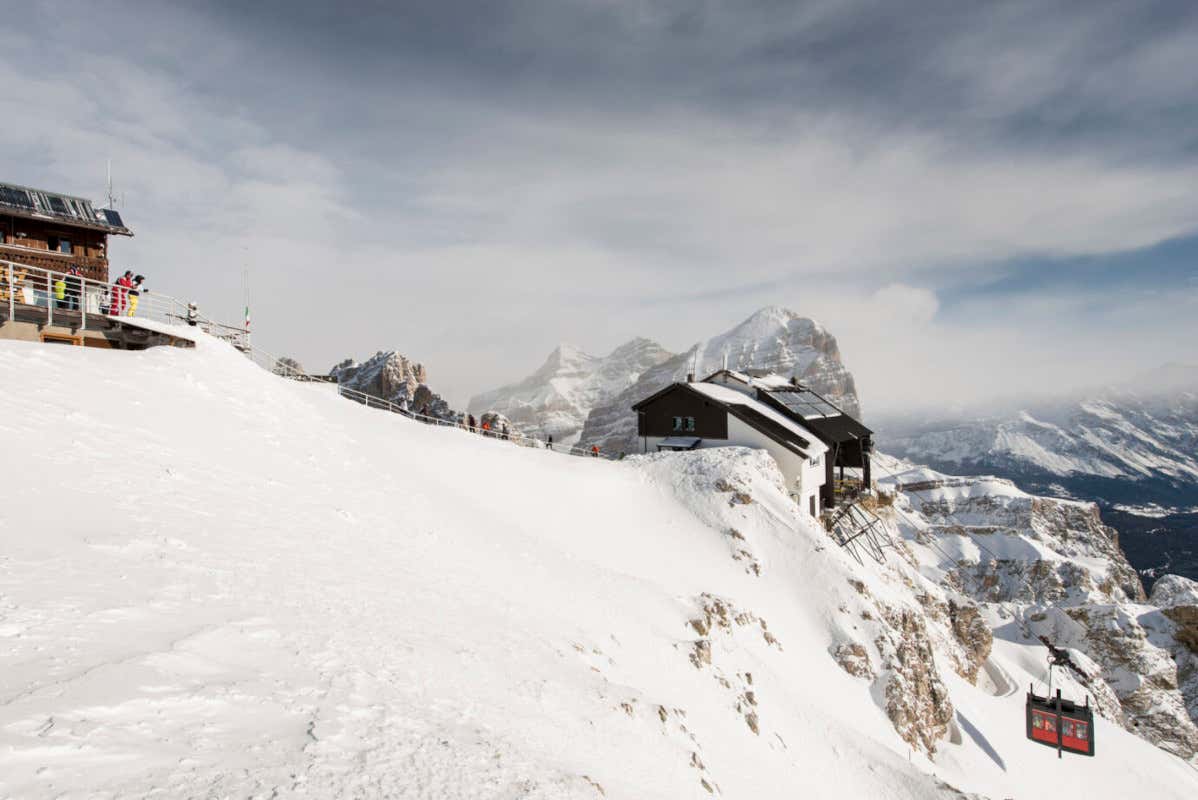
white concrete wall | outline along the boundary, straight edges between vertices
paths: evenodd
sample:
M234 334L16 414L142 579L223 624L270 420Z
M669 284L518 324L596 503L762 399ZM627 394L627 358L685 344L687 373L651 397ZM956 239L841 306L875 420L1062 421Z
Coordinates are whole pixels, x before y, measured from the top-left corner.
M702 438L699 449L715 447L740 446L767 450L778 465L788 490L795 498L803 513L810 513L811 499L815 498L816 513L819 513L819 491L825 480L824 455L817 456L813 465L809 460L796 454L735 417L728 415L728 438L724 440ZM656 452L664 437L642 437L644 451L650 453Z

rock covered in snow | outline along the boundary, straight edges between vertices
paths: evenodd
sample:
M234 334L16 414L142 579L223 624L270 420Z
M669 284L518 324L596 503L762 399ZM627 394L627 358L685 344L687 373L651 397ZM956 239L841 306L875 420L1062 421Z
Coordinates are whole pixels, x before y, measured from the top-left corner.
M302 374L306 372L299 361L293 358L284 356L279 358L272 370L275 374L284 375Z
M1181 576L1169 574L1161 577L1154 583L1149 601L1153 605L1163 609L1178 606L1198 606L1198 582Z
M646 370L673 356L656 342L643 338L635 338L603 357L593 356L567 344L559 345L537 371L520 382L477 395L470 400L468 410L475 415L490 411L504 414L521 432L543 439L551 435L557 443L570 444L576 442L589 413L596 406L607 402L634 382Z
M1141 602L1146 599L1140 579L1118 546L1118 532L1102 523L1095 504L1032 496L1016 488L1010 481L991 477L950 478L927 470L900 481L882 480L881 485L899 489L927 524L920 534L932 540L950 536L966 537L970 544L960 554L950 573L959 587L969 595L987 602L1059 603L1098 602Z
M730 369L763 368L799 380L827 397L851 415L860 417L861 413L854 380L843 364L835 337L815 321L783 308L771 306L762 309L729 331L696 344L685 352L648 368L626 389L605 402L596 405L587 418L580 440L584 445L598 444L607 452L637 452L636 420L632 405L673 382L684 380L693 371L698 379L721 368L725 361Z
M477 419L477 424L480 429L485 431L489 434L497 436L506 437L510 436L516 431L510 420L502 414L494 412L488 412L480 415Z
M360 364L352 359L347 359L330 368L329 373L339 384L360 392L389 401L416 413L447 420L457 420L460 416L447 402L429 388L427 371L423 365L412 361L395 351L379 351L371 358Z

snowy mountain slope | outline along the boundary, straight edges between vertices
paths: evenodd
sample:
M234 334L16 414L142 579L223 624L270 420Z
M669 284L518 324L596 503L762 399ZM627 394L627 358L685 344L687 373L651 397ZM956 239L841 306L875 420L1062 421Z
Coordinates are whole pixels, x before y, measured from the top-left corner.
M1010 415L944 423L928 423L905 430L901 424L886 431L886 445L899 455L922 463L950 464L970 472L977 468L997 465L1045 480L1089 478L1099 492L1105 484L1111 486L1100 499L1110 502L1161 502L1177 504L1184 497L1198 497L1198 394L1184 393L1165 398L1139 396L1124 392L1112 393L1058 405L1039 406Z
M291 383L258 369L221 344L203 338L195 352L161 348L135 353L0 342L0 370L20 379L19 390L0 393L0 426L11 458L0 461L0 554L0 795L19 797L174 796L581 798L960 797L950 786L993 797L1030 796L1051 783L1097 799L1149 792L1160 798L1195 796L1198 776L1176 759L1104 721L1098 722L1099 758L1058 760L1051 750L1024 742L1021 685L1030 679L1041 651L1012 645L992 654L960 604L942 619L930 612L953 597L902 559L860 567L788 503L768 456L740 449L657 456L613 463L526 449L346 403L327 386Z
M646 370L673 356L652 340L636 338L617 348L606 357L595 357L567 344L559 345L537 371L518 383L480 394L469 401L468 410L477 415L492 411L503 414L524 433L541 439L551 435L559 444L574 444L591 410L627 388Z
M1091 690L1101 713L1167 750L1198 763L1198 639L1185 631L1190 610L1157 607L1168 599L1184 605L1192 582L1171 578L1149 602L1135 572L1119 548L1117 532L1101 523L1095 504L1038 497L1025 493L1006 480L990 477L955 477L878 456L875 463L885 477L878 482L888 489L900 488L897 523L928 577L979 602L993 628L997 647L1024 646L1041 634L1072 649L1095 680ZM1088 691L1075 685L1073 692Z
M686 351L643 372L637 381L607 402L596 406L588 417L580 438L584 445L598 444L608 452L637 452L636 420L630 406L673 382L683 380L690 371L701 377L721 368L725 360L732 369L763 368L788 376L796 376L855 416L860 417L860 406L853 377L843 365L835 338L817 322L783 308L771 306L761 309L729 331L696 344Z

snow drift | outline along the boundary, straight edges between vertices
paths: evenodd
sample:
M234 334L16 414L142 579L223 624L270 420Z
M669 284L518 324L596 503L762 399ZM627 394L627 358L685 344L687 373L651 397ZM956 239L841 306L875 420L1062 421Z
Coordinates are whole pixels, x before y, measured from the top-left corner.
M765 454L733 449L609 462L525 449L346 403L329 386L292 383L262 371L222 344L203 338L195 350L100 351L0 342L3 503L0 518L0 796L166 796L550 798L839 797L1029 796L1060 785L1087 797L1194 797L1198 778L1187 765L1108 722L1098 721L1096 759L1066 758L1023 740L1022 686L1035 679L1042 655L1010 646L995 654L965 613L940 618L927 610L952 598L898 554L885 566L859 566L789 503Z

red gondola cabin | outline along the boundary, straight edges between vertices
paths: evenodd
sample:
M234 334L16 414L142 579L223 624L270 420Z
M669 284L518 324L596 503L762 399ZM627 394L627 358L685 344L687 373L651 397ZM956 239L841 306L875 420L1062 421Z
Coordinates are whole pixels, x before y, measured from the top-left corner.
M1071 701L1062 699L1058 690L1055 697L1042 697L1028 691L1026 708L1026 730L1028 739L1060 750L1090 756L1094 756L1094 737L1093 712L1087 700L1086 705L1079 705Z

